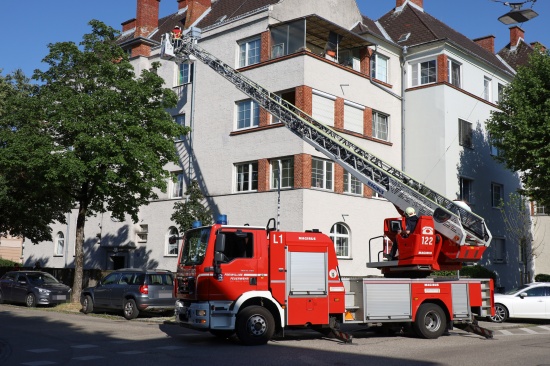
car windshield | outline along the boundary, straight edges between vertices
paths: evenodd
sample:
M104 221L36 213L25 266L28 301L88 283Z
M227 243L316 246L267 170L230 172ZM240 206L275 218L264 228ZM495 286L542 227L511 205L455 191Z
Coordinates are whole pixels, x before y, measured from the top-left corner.
M49 274L45 273L31 273L26 275L30 283L34 285L55 284L60 283L54 277Z
M529 285L523 285L517 288L512 289L504 293L507 295L513 295L522 290L528 289Z
M203 228L201 229L193 230L187 233L185 239L182 251L181 259L180 264L187 265L197 265L203 263L209 238L210 232L210 228Z

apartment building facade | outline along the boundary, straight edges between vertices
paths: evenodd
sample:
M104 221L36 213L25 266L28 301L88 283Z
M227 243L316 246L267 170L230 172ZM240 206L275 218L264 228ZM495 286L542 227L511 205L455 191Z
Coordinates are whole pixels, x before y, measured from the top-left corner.
M152 62L162 62L158 72L179 97L178 106L171 111L174 121L191 127L192 133L174 142L180 154L180 165L166 167L175 177L166 193L159 193L159 199L140 209L139 222L118 222L106 214L87 220L85 238L86 268L153 267L175 270L178 246L169 243L168 237L180 234L170 218L174 203L183 199L186 186L193 180L197 180L214 215L226 213L230 224L265 226L270 218L277 218L283 231L318 229L332 237L336 245L342 275L379 275L378 270L366 268L365 263L378 255L382 242L369 243L370 239L383 234L383 218L399 216L393 205L358 182L355 178L297 137L230 83L201 63L190 60L180 64L160 59L161 36L179 25L185 32L195 26L202 30L199 45L259 84L335 129L345 137L449 198L467 200L475 212L486 219L495 239L483 263L499 273L499 286L508 288L522 281L514 243L506 242L494 200L519 187L518 177L493 161L484 122L497 107L499 85L505 85L513 79L513 70L487 46L487 40L469 40L426 13L421 0L396 0L395 7L376 22L361 14L354 0L339 0L336 8L333 1L265 0L246 2L231 0L178 0L176 13L160 19L158 13L159 0L137 0L137 17L124 23L120 43L128 52L136 72L150 68ZM71 266L74 247L75 215L68 213L68 225L53 225L54 240L24 250L25 263L39 260L51 267ZM282 174L280 196L277 183L279 168Z

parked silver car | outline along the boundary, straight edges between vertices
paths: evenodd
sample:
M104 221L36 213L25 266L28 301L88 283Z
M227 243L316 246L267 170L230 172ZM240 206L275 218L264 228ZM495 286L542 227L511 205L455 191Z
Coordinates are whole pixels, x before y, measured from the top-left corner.
M38 305L53 305L68 302L70 301L71 289L70 287L61 283L54 277L48 273L39 271L12 271L4 274L0 280L0 303L5 302L23 303L30 307L34 307Z
M503 294L495 294L494 298L495 306L495 316L489 318L494 322L500 323L510 318L548 319L550 319L550 282L537 282L524 285L518 288L513 289Z
M113 311L122 311L125 318L129 320L137 317L140 312L173 312L176 300L173 294L174 276L172 272L163 270L120 269L109 274L94 287L84 289L81 296L82 312L89 313L96 310Z

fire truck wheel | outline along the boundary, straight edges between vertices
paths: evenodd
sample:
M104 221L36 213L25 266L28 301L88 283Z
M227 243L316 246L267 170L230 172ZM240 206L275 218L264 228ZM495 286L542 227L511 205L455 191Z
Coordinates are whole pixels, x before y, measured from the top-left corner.
M273 336L275 329L275 322L271 313L266 309L260 306L249 306L241 311L237 316L236 323L236 332L239 339L246 345L262 345L267 343Z
M225 339L230 337L236 332L233 330L227 330L211 329L210 332L213 335L219 338Z
M137 317L139 313L139 311L134 300L132 299L126 299L124 303L123 310L124 316L128 321Z
M501 323L508 319L509 314L507 309L504 305L497 303L495 303L495 316L489 317L492 322Z
M424 303L419 308L416 315L416 319L413 325L413 329L418 336L428 339L435 339L441 336L445 331L447 327L445 314L444 313L440 306L430 303Z
M85 314L91 313L93 310L93 301L90 295L86 295L82 301L82 312Z

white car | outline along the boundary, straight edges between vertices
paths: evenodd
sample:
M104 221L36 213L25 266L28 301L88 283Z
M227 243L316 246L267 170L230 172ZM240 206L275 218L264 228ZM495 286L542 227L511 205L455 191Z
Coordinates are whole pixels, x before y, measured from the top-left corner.
M495 316L489 318L491 321L500 323L510 318L550 319L550 282L537 282L524 285L509 291L504 294L494 294L495 310Z

